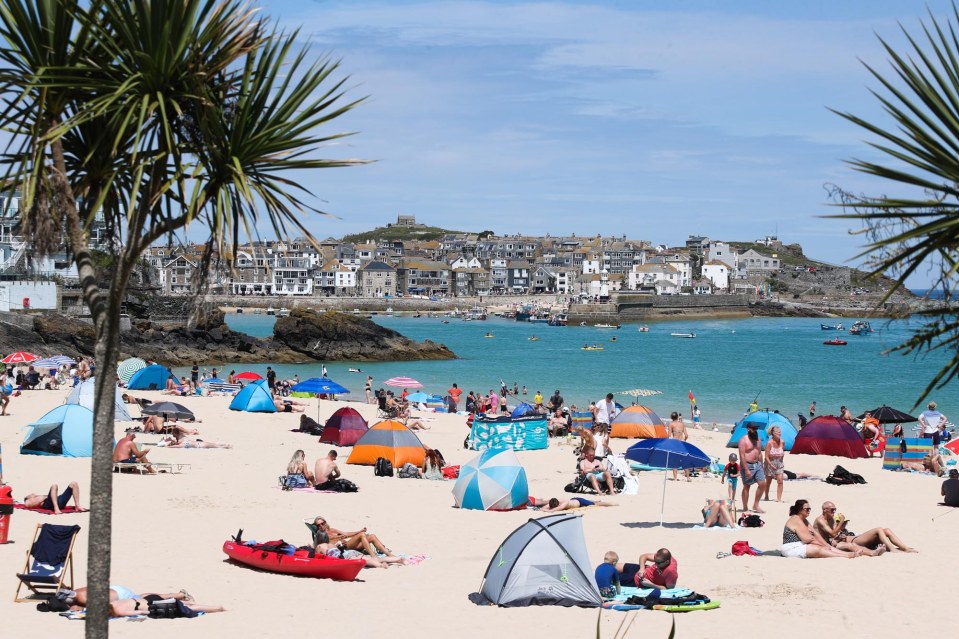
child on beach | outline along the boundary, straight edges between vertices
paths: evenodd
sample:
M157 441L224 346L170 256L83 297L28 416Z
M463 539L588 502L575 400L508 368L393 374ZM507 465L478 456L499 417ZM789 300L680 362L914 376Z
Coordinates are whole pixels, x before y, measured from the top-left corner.
M728 458L729 462L724 468L721 478L721 483L724 483L728 476L729 481L728 488L729 497L735 510L735 496L737 488L740 470L738 462L738 455L735 453L731 453Z
M596 568L594 577L601 595L605 599L611 599L621 592L620 572L616 569L620 558L617 553L613 551L609 551L605 554L603 563Z

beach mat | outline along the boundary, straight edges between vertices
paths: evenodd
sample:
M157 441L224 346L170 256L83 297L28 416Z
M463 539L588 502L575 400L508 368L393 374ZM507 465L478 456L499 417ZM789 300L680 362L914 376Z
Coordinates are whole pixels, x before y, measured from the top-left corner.
M47 515L68 514L80 512L89 512L87 511L79 511L73 506L68 506L62 509L60 513L57 513L52 510L48 510L40 508L28 508L23 504L17 503L19 504L14 504L14 508Z

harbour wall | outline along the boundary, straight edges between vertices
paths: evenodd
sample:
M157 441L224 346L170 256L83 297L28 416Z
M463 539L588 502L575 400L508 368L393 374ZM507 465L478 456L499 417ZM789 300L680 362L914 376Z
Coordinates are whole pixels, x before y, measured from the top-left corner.
M615 293L607 303L574 304L569 307L568 320L571 325L583 322L588 324L603 323L635 322L657 319L666 319L672 316L678 316L696 318L719 317L730 318L750 316L749 306L750 298L744 295L674 296L663 296L623 293Z

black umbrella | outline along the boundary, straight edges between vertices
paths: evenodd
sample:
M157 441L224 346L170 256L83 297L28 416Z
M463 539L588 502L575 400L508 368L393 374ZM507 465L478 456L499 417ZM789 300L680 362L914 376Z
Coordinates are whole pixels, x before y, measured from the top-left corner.
M869 411L880 423L902 423L917 422L918 418L912 417L911 415L885 405ZM856 419L861 421L865 416L865 412Z
M184 420L189 420L194 419L194 413L182 405L172 402L164 401L154 403L142 408L142 414L149 415L162 415L165 419Z

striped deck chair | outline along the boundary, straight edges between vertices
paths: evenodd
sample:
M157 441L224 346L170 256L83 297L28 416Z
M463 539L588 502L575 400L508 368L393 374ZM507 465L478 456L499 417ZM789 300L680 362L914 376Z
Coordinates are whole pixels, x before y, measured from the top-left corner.
M887 441L883 457L883 470L900 471L902 462L909 462L922 463L923 458L933 452L932 439L914 438L908 438L902 439L889 437ZM906 441L906 452L900 452L900 441Z
M577 411L571 413L572 426L574 429L578 427L591 431L594 427L593 416L590 411L582 412Z

